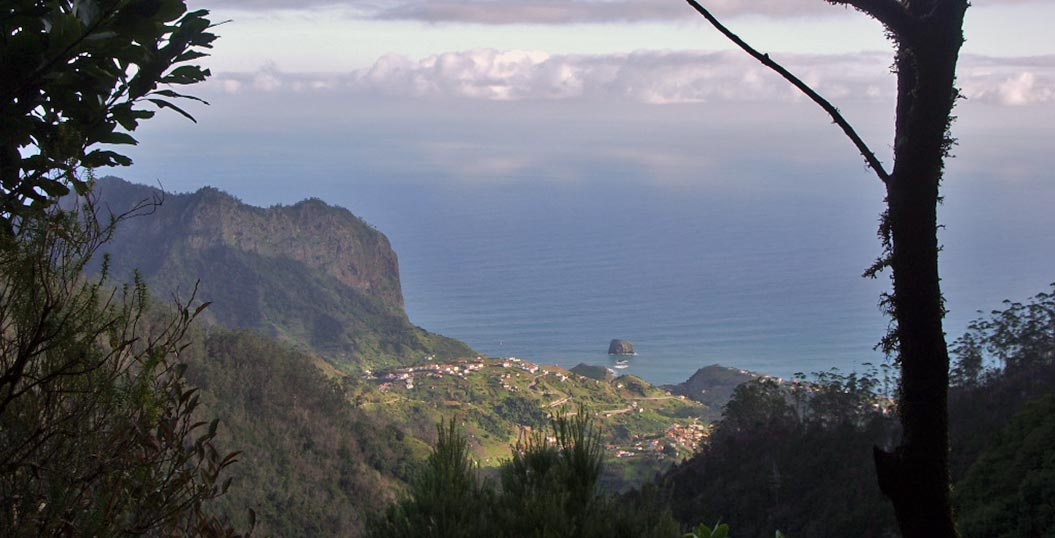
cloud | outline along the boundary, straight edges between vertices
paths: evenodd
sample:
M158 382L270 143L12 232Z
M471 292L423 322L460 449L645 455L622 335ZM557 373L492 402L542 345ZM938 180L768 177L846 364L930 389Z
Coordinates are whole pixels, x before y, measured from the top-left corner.
M415 61L400 55L386 55L367 68L343 74L289 74L271 64L254 73L231 73L219 75L213 83L226 93L254 92L345 93L431 100L453 99L495 101L565 100L579 99L600 102L631 102L653 104L744 102L794 102L806 99L781 78L743 54L732 51L711 52L689 51L642 51L625 54L595 55L552 55L542 51L480 49L439 54ZM969 55L961 60L959 82L965 96L973 101L1009 106L1055 103L1055 56L1005 59ZM777 59L829 99L842 102L889 102L894 98L895 79L890 73L890 53L863 53L833 55L783 54Z
M408 95L417 97L434 96L443 96L500 100L522 99L532 86L536 85L537 67L546 64L550 58L547 53L536 51L497 51L489 48L471 51L430 56L419 62L413 62L403 56L391 55L380 58L372 67L352 74L352 84L384 94Z
M663 0L649 0L629 1L531 0L522 2L507 0L406 0L392 5L375 13L374 17L379 19L416 20L432 22L466 22L482 24L512 24L516 23L561 24L625 21L644 21L686 19L695 16L683 2ZM800 0L792 0L792 4Z
M1027 58L1001 59L968 56L961 64L958 80L965 96L969 99L1009 106L1019 106L1055 103L1055 56L1047 56Z
M698 17L683 1L675 0L368 0L303 0L291 8L289 2L278 0L229 0L219 6L226 9L251 11L270 10L294 11L312 8L330 8L356 18L388 20L410 20L432 22L456 22L486 24L563 24L690 19ZM725 16L745 14L762 14L778 16L796 16L838 12L822 0L712 0L706 4L716 13Z
M483 24L565 24L672 20L698 18L697 14L682 1L676 0L303 0L297 3L296 11L311 8L336 8L358 18L390 20L412 20L432 22L459 22ZM795 17L836 14L846 11L850 8L834 7L823 0L705 0L704 4L718 16L759 15L774 17ZM291 10L289 2L281 0L228 0L219 7L237 10ZM1041 2L1045 0L978 0L974 3L980 7L1001 4L1024 4Z

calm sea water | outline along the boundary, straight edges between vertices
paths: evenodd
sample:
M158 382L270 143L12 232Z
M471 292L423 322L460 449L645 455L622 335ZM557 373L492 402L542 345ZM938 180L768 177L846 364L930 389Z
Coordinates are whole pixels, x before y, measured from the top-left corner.
M888 282L859 277L880 252L875 232L884 192L836 129L819 120L812 106L759 105L614 108L603 103L463 103L453 106L302 101L277 94L261 108L247 97L216 95L200 126L175 118L160 131L144 130L131 178L183 192L212 184L257 205L292 203L311 195L348 208L387 233L400 257L404 294L411 319L424 328L464 340L483 353L572 366L580 362L614 365L606 353L611 338L633 340L639 353L625 370L657 383L680 382L704 365L719 363L783 376L838 367L844 372L884 358L872 350L888 323L875 304ZM1050 151L1051 129L1030 107L989 107L966 103L956 131L961 140L943 186L941 271L948 309L947 332L955 338L978 311L998 308L1002 299L1024 300L1055 281L1055 155ZM889 108L868 105L854 111L870 140L889 140Z
M718 363L782 376L838 368L845 372L885 360L873 347L888 325L876 304L887 279L870 280L859 277L880 250L874 234L882 196L860 186L790 189L741 185L728 188L662 188L636 183L561 184L517 181L484 185L440 186L392 183L358 188L354 195L333 196L388 234L399 255L407 309L413 322L433 331L462 339L489 356L511 356L570 367L581 362L616 366L606 349L611 338L631 339L639 352L621 372L637 374L655 383L681 382L702 366ZM978 309L996 308L1003 297L1021 299L1044 288L1052 278L1050 231L1053 218L1023 207L1011 220L983 220L956 205L943 211L944 281L951 312L946 326L950 334L959 334ZM1017 203L983 191L966 195L1000 205Z

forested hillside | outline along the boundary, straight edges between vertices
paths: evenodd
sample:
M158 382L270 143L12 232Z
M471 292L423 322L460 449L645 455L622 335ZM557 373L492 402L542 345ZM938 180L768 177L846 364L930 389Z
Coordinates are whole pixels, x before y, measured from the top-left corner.
M136 270L158 296L187 295L198 285L198 298L212 303L202 319L225 327L252 329L296 345L306 346L338 367L350 371L412 363L431 355L446 358L477 355L465 344L412 326L403 309L397 258L384 235L344 209L315 200L264 209L245 205L229 194L208 187L191 194L171 194L111 177L99 180L95 187L98 207L119 215L139 207L134 216L123 221L103 251L110 255L110 273L118 281L129 281Z
M188 381L201 389L203 415L221 419L220 438L225 446L239 447L238 463L231 467L232 486L221 502L228 515L243 523L248 509L255 510L259 535L284 537L355 536L361 532L364 515L381 508L386 500L393 500L423 456L422 450L415 454L400 424L356 410L347 398L343 378L328 378L319 367L322 360L305 352L293 351L288 345L244 331L198 331L185 353Z
M23 0L1 4L0 47L0 536L213 537L289 536L624 538L728 537L821 536L940 538L1050 537L1055 530L1055 295L1049 291L991 313L949 346L941 325L946 309L938 266L937 205L953 138L951 108L966 94L1024 106L1044 92L1040 62L982 64L1006 81L956 85L967 0L840 1L877 19L897 46L895 95L869 82L836 93L897 100L893 153L878 155L817 88L833 94L840 81L822 69L803 80L742 40L695 0L688 4L737 46L796 86L846 133L886 191L879 232L883 251L866 276L889 270L893 288L880 300L892 323L881 345L900 369L900 379L878 372L779 379L711 366L666 389L589 364L572 371L509 357L482 357L465 344L413 326L404 310L397 257L383 234L349 212L312 198L287 207L253 208L213 187L178 195L95 175L95 171L132 165L139 125L164 110L191 119L205 99L181 93L213 75L196 61L211 54L217 23L182 0ZM824 176L841 165L824 150L779 152L759 133L775 123L769 88L716 116L712 105L729 103L723 55L614 53L616 63L558 53L443 52L417 63L388 54L367 70L304 76L294 58L310 49L272 38L292 60L293 71L228 72L208 92L274 124L232 115L239 128L223 132L223 149L238 170L273 146L257 135L282 130L298 140L287 147L299 164L323 160L332 169L391 180L412 170L444 185L566 178L544 194L569 198L568 213L599 193L605 219L625 214L611 187L646 178L649 192L688 178L708 197L727 190L753 207L718 204L718 210L780 227L753 175ZM640 281L707 279L728 275L753 285L765 280L742 269L773 265L785 273L808 274L807 266L834 265L795 240L774 251L728 220L697 229L647 195L626 208L657 209L687 235L669 234L675 248L718 234L758 251L738 265L705 255L705 266ZM562 23L655 22L671 14L588 1L571 10L529 9L497 17L470 3L423 19L532 27ZM214 151L169 146L170 173L186 184L220 164ZM376 22L423 20L419 9L354 9L346 14L372 32ZM724 315L723 328L780 340L790 335L708 304ZM793 316L778 303L812 301L823 293L769 296L771 286L753 289L777 315ZM228 34L281 35L292 19L263 16L253 31ZM673 116L626 105L644 87L649 107L665 104ZM674 266L661 256L635 252L625 263ZM685 76L672 62L707 62L705 76ZM806 253L806 265L772 264L786 252ZM1004 137L1023 147L1021 163L1045 152L1015 137ZM305 11L294 14L326 40L321 22ZM794 192L817 195L824 184L805 181ZM1004 207L1044 210L1041 198ZM827 206L792 204L789 216ZM577 189L597 177L604 192ZM985 159L958 169L988 171ZM536 84L539 72L564 85ZM531 204L512 190L515 210ZM642 59L663 69L638 73ZM686 124L704 124L710 131L682 131ZM390 33L405 43L406 23ZM616 84L595 77L617 72Z
M872 446L889 446L897 436L889 384L884 375L841 375L827 372L808 384L803 381L783 385L764 379L738 386L712 436L697 456L680 465L666 477L675 513L685 523L727 521L740 537L770 537L777 528L790 536L897 536L897 526L889 503L879 492L871 459ZM953 496L958 526L963 538L1049 536L1055 526L1052 436L1051 406L1055 388L1055 294L1044 291L1025 303L1007 302L1004 308L974 322L967 333L954 341L952 348L957 359L953 372L955 383L950 393L950 432L952 450Z
M721 389L711 396L710 407L629 376L596 380L559 368L515 359L481 357L462 343L415 328L403 312L396 259L383 235L346 211L313 199L290 207L252 208L213 188L179 196L108 177L96 185L98 207L117 214L139 206L136 215L121 221L106 249L112 281L132 278L137 271L155 296L187 297L201 274L196 301L210 303L200 313L188 348L184 349L188 381L201 389L201 415L221 418L220 439L242 451L239 464L232 467L232 488L222 501L225 514L241 522L247 509L255 509L260 530L280 536L358 535L364 517L401 493L436 439L435 425L453 418L488 475L512 457L511 448L530 429L544 427L551 415L573 407L593 412L606 466L598 485L615 491L642 484L695 451L722 402ZM723 388L736 373L714 366L697 376L697 382Z

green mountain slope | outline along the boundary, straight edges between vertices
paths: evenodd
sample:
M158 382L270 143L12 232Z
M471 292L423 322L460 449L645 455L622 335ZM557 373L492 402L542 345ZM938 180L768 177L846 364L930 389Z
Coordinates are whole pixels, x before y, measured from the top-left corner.
M364 377L363 392L354 397L363 410L370 410L406 425L407 431L417 438L430 440L436 423L454 416L465 429L472 447L484 467L499 465L510 457L510 446L527 430L546 425L550 416L560 410L575 411L581 407L593 415L600 429L610 463L605 484L616 489L639 484L684 458L692 455L709 432L707 417L715 413L707 406L656 387L637 377L625 376L607 380L592 379L556 366L540 365L514 358L494 359L479 357L449 361L428 361L416 366L378 371Z
M220 440L225 448L241 450L237 464L228 469L233 485L221 500L228 515L244 526L248 508L255 511L260 536L287 537L356 536L361 533L364 515L382 507L384 502L393 499L421 457L397 424L356 409L346 398L341 378L329 378L315 365L323 362L319 358L293 350L282 343L244 331L212 330L196 334L183 356L188 363L187 379L200 389L204 406L203 419L220 418Z
M717 364L713 364L697 370L687 381L674 385L666 385L661 387L675 394L681 395L709 406L716 413L708 418L715 420L719 419L722 406L732 398L737 386L762 376L759 374L739 369L725 367Z
M543 426L552 412L582 406L596 416L603 431L609 462L605 484L613 489L642 483L693 452L708 433L708 418L716 415L715 408L663 390L633 376L596 380L556 367L537 365L511 358L483 358L466 345L412 326L403 309L396 256L385 237L346 210L314 200L264 209L248 206L218 190L206 188L192 194L162 194L159 190L106 177L96 186L99 206L117 214L162 197L162 205L121 223L107 250L114 280L128 281L137 270L155 296L187 296L198 282L198 299L213 303L201 314L204 322L188 353L190 380L202 390L207 415L220 417L227 446L244 451L226 506L234 517L253 507L266 534L281 536L358 535L364 514L397 495L435 439L435 423L454 417L469 435L476 456L486 468L508 460L511 446L525 429Z
M328 205L318 200L306 200L292 206L252 207L221 191L207 187L191 194L164 194L158 189L105 177L96 186L99 206L119 215L146 201L163 200L162 204L121 223L107 251L111 257L111 272L117 280L128 280L137 269L157 296L186 295L198 284L198 299L214 303L206 312L205 320L226 327L251 329L312 350L348 372L381 366L408 364L427 356L447 358L476 355L466 344L413 327L404 311L396 256L384 235L344 209Z

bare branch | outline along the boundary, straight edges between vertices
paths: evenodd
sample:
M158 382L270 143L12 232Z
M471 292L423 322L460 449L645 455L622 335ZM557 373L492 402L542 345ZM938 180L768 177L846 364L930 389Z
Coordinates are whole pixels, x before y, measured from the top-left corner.
M904 6L896 0L825 0L831 4L850 6L874 18L883 24L897 37L910 35L914 26L913 19Z
M685 0L713 26L730 40L761 63L779 74L828 113L833 120L853 143L865 159L868 165L885 184L891 177L874 153L860 137L853 128L835 107L827 100L800 79L779 64L769 58L768 54L760 53L727 28L705 8L695 0Z

